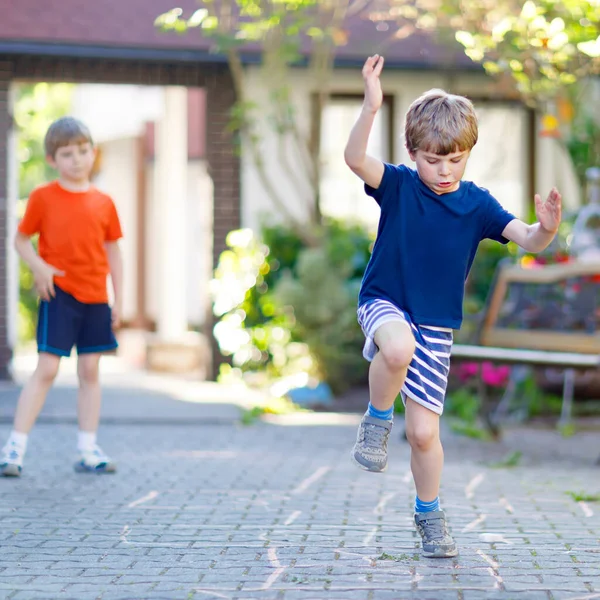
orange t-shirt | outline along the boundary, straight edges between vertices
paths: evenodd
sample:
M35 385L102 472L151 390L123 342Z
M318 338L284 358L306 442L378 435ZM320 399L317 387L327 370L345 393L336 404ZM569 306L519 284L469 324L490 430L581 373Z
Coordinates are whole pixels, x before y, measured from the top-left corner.
M55 284L81 302L88 303L104 303L108 302L107 277L110 269L104 242L114 242L123 236L115 205L110 197L92 186L85 192L68 191L55 181L35 189L30 195L24 216L17 230L28 237L39 233L39 254L44 261L58 269L65 272L65 276L55 276Z

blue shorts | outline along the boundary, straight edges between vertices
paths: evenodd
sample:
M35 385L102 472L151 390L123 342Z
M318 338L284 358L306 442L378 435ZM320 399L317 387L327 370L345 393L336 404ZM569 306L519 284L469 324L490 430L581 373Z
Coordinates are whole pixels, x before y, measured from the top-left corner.
M44 352L60 356L70 356L72 347L76 346L78 354L87 353L98 353L112 351L118 347L111 323L111 309L107 303L99 303L89 304L78 301L74 297L55 286L55 297L48 301L40 300L37 331L38 352Z
M447 328L416 325L407 313L388 301L378 299L361 305L358 310L358 320L366 339L362 354L366 360L372 361L378 351L374 338L377 329L387 322L396 321L406 323L415 338L415 352L412 360L408 367L407 374L401 393L404 404L407 397L438 414L442 415L450 363L450 357L453 338L452 330Z

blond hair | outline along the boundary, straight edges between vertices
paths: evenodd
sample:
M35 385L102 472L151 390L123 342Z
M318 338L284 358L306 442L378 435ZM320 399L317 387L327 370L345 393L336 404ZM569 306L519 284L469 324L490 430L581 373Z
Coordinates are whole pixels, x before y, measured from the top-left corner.
M473 105L467 98L451 94L439 89L432 89L415 100L411 105L406 115L405 136L407 149L412 152L422 150L436 154L445 155L460 151L471 150L477 142L478 136L478 126L476 114Z
M88 142L93 145L91 134L87 126L77 119L70 117L62 117L51 124L45 136L44 143L44 147L46 155L54 158L56 151L60 148L73 143L76 144Z

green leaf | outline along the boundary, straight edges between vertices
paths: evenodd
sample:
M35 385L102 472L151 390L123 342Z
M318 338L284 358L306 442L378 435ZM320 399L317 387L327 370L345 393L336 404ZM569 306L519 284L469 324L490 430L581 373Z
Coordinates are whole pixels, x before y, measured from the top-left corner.
M218 18L214 16L206 16L208 17L204 18L201 24L201 28L206 31L216 30L218 28L219 22Z

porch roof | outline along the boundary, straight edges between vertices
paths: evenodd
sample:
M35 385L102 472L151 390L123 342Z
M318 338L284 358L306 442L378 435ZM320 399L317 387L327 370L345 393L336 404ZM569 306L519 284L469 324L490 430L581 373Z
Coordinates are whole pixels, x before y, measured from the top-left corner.
M189 16L202 5L196 0L104 0L97 2L86 0L19 0L3 10L0 22L0 54L29 54L51 56L76 56L82 58L120 59L221 62L225 59L211 51L212 42L196 31L181 35L159 32L153 24L158 15L178 6ZM366 56L377 52L385 55L388 68L479 69L477 65L465 56L458 44L450 46L437 43L428 35L417 33L401 39L394 37L396 23L371 20L364 11L347 18L344 26L348 33L348 44L337 49L337 64L341 66L362 65ZM247 62L257 61L258 55L249 48L243 55ZM377 9L376 0L365 0L365 7Z

